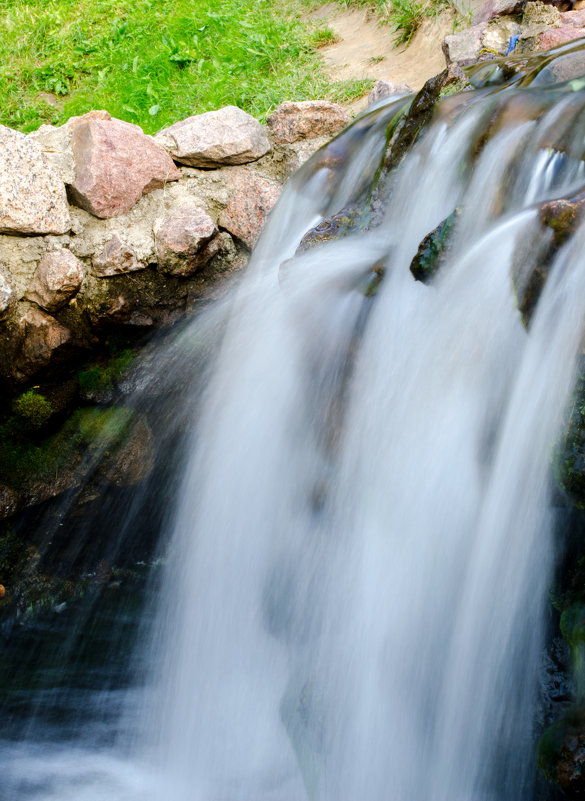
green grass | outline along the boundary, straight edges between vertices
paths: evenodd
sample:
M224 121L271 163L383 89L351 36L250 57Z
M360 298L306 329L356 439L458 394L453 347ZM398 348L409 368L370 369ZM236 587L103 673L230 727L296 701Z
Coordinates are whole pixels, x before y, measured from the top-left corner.
M374 10L380 17L381 21L389 24L395 33L394 42L395 46L402 44L408 45L425 18L437 16L443 10L450 6L450 0L401 0L339 0L345 7L365 7Z
M342 102L359 96L369 89L370 81L328 82L315 48L324 41L304 20L300 0L87 0L0 0L0 123L25 131L33 130L42 123L62 124L71 116L104 107L115 117L138 123L150 134L184 117L232 103L262 119L282 100L325 97Z

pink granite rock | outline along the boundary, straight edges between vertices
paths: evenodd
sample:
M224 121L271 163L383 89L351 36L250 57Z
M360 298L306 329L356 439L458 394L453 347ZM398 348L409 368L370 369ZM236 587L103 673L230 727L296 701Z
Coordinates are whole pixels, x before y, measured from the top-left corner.
M562 27L547 30L539 35L539 47L543 50L547 50L573 40L580 38L585 37L585 28L572 27L574 25L563 25Z
M145 193L164 186L168 181L178 180L181 174L168 154L151 139L147 137L139 126L114 119L99 119L90 116L77 120L72 128L71 146L75 162L75 181L70 187L70 195L72 202L100 218L109 218L128 212Z
M276 143L291 143L305 139L335 135L346 125L350 122L350 118L343 106L324 100L315 100L297 102L287 101L279 105L267 119L267 124Z
M396 84L382 79L377 81L368 96L368 105L372 105L380 100L384 98L409 94L413 92L412 88L405 84Z
M219 224L251 249L255 246L269 214L276 203L280 194L281 188L278 184L259 175L253 171L242 168L231 170L226 176L226 183L231 196L226 208L220 213Z
M212 239L218 232L217 227L209 215L201 207L188 205L183 207L165 218L155 232L155 249L160 271L177 276L187 277L191 275L208 261L214 254L209 248Z
M61 234L67 232L71 226L65 186L57 170L51 166L44 156L41 147L38 143L21 133L0 125L0 233L45 234Z
M172 156L177 161L188 166L212 168L227 165L239 165L257 160L270 151L271 147L263 127L256 119L236 106L227 106L218 110L208 112L182 120L163 130L155 138Z
M26 299L34 302L47 311L53 312L66 305L69 301L80 289L83 279L83 263L67 248L47 253L42 258L25 295Z
M120 240L116 233L105 245L102 251L92 259L93 273L99 277L109 277L139 270L145 269L145 264L139 261L134 250L125 243Z
M472 16L471 22L473 26L484 22L488 22L502 15L517 14L521 13L526 3L526 0L487 0Z
M14 359L13 370L13 376L18 380L24 380L31 376L40 369L48 365L54 358L59 350L70 341L72 332L52 317L39 309L29 309L17 322L17 335L20 345Z
M562 25L570 25L577 28L585 28L585 8L582 9L564 12L560 12L561 21Z

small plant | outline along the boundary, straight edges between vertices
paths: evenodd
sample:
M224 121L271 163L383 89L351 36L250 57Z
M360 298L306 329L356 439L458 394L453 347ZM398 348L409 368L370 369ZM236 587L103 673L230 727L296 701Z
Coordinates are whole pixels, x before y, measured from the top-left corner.
M14 399L12 406L14 411L18 416L23 418L34 427L38 428L44 425L49 419L54 411L52 404L41 394L31 389Z
M333 30L327 26L327 27L317 29L313 34L313 45L318 48L333 44L339 40L339 38Z

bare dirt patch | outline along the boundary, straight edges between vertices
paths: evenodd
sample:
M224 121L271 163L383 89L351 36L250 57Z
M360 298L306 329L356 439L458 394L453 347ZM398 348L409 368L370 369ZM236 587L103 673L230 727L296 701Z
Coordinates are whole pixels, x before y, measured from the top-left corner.
M368 78L375 80L383 79L396 83L405 83L415 90L420 89L428 79L445 69L445 61L441 48L441 44L445 36L453 32L455 12L448 9L435 17L425 19L408 46L394 46L394 33L391 26L380 22L373 13L363 9L344 10L333 2L319 9L314 16L327 25L336 35L338 41L322 48L321 53L329 77L333 80L359 79Z

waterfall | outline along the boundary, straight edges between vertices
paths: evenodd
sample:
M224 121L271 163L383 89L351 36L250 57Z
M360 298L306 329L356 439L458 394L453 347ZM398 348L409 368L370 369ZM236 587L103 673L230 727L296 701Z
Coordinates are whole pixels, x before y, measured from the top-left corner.
M149 679L120 702L120 727L132 734L93 750L90 743L10 743L1 753L8 763L7 800L88 801L108 795L118 801L158 796L173 801L516 801L534 798L536 670L544 642L544 609L553 566L551 457L579 366L585 304L584 225L553 251L546 282L527 328L517 305L553 234L541 221L543 203L582 192L585 99L569 78L562 84L546 58L517 77L476 74L477 90L446 98L403 162L387 174L381 164L411 100L400 99L367 112L334 143L346 162L341 172L318 153L286 188L240 284L204 318L195 318L171 346L182 354L180 372L198 401L180 414L193 415L181 485L168 528L168 554L154 622L135 662ZM459 214L438 270L427 284L413 280L409 267L422 239L455 211ZM367 226L311 248L298 247L305 233L323 218L358 204L375 210ZM204 383L189 348L203 329L216 339L213 363ZM557 53L556 68L581 51L565 47ZM373 269L384 275L372 290Z

